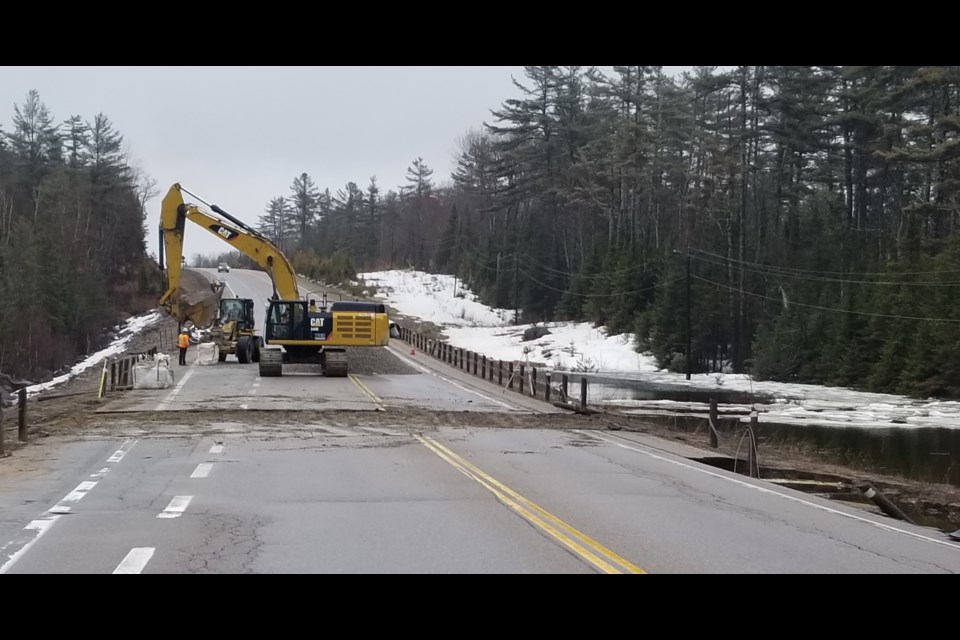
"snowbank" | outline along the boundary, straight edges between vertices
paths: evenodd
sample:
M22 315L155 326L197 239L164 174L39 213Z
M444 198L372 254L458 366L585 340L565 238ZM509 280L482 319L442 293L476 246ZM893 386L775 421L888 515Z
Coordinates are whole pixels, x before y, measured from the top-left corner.
M377 285L383 300L402 314L420 318L440 326L452 345L506 361L523 361L560 370L606 374L610 377L637 381L648 387L658 385L706 390L743 391L775 398L771 404L756 405L756 409L777 422L837 426L901 428L932 427L960 428L960 401L920 400L898 395L862 392L840 387L755 381L747 374L694 374L688 382L685 376L658 368L652 355L635 352L633 334L608 336L603 328L595 328L589 323L551 323L546 325L551 334L526 342L521 336L531 325L510 326L513 310L489 308L479 302L474 294L457 282L457 297L453 296L455 277L407 270L392 270L360 274L366 281ZM651 400L632 400L629 390L603 386L603 401L623 406L643 406L652 411ZM660 399L655 405L662 410L683 410L691 404Z

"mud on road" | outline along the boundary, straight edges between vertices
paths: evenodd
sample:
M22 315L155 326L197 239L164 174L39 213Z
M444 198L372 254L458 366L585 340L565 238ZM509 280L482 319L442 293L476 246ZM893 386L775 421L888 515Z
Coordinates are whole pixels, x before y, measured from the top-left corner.
M682 431L633 416L609 413L587 415L454 411L435 411L425 408L389 408L385 411L272 411L242 410L190 411L189 418L181 412L98 413L103 404L97 397L100 369L96 367L29 401L27 413L29 435L27 443L18 443L16 411L8 408L3 415L7 457L0 460L0 477L7 477L21 467L16 458L26 458L31 445L41 445L45 439L124 436L155 437L226 433L246 433L253 437L306 437L312 432L322 432L324 427L388 429L408 433L426 433L442 427L462 428L585 429L637 432L696 447L705 453L701 461L728 469L730 459L738 456L741 472L746 469L745 452L736 450L736 442L722 442L717 449L710 448L708 431ZM761 477L853 505L873 513L881 513L857 488L865 483L873 485L918 523L948 532L960 529L960 487L922 482L863 469L838 466L809 451L760 444ZM413 373L407 365L378 348L350 355L352 373ZM169 330L172 319L166 318L145 330L127 346L130 353L142 352L160 344L161 330Z

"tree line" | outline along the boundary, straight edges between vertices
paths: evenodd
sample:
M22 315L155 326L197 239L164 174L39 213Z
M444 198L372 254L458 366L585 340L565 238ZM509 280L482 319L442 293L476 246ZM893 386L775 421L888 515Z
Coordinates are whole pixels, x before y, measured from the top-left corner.
M638 350L652 352L663 367L684 371L688 289L692 370L750 372L761 379L842 385L880 391L939 396L960 395L960 252L957 229L960 182L960 66L742 66L728 71L704 66L674 78L655 66L571 67L530 66L488 121L458 140L457 166L449 180L437 185L427 164L418 157L407 170L407 183L383 193L373 177L365 189L352 182L337 191L320 190L306 172L295 178L288 194L270 200L259 222L261 230L279 243L305 272L332 269L335 256L345 270L404 266L459 275L491 305L516 309L518 321L585 320L636 336Z
M22 104L16 104L9 132L0 127L0 370L14 377L42 380L73 365L81 354L88 354L106 345L106 330L129 315L156 306L156 265L147 260L145 248L145 201L152 196L153 183L128 162L123 148L123 137L102 112L88 119L76 114L58 122L35 90L31 90Z

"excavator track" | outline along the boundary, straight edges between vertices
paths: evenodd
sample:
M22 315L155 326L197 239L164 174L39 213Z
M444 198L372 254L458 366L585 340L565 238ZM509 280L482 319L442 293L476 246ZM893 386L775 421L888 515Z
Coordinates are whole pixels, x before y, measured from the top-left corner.
M269 349L263 348L260 350L259 371L260 377L277 377L282 376L282 364L283 366L282 351L279 349Z
M321 363L324 377L346 377L348 374L348 364L346 351L342 349L324 349L321 353Z

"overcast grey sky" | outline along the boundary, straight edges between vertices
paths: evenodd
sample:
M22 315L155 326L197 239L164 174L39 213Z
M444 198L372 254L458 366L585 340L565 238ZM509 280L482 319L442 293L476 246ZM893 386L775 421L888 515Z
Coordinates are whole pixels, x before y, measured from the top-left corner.
M364 190L374 174L382 193L405 184L406 170L418 156L433 170L436 185L449 180L459 139L471 129L480 129L484 121L492 122L490 110L499 108L504 100L519 96L510 75L524 82L523 66L448 67L0 67L0 121L5 132L11 132L15 105L21 105L30 89L36 89L58 124L74 114L89 120L103 112L123 137L129 160L157 183L159 194L147 204L147 250L157 253L160 199L175 182L253 226L272 197L287 196L293 178L306 171L321 188L334 192L353 180ZM229 246L196 225L185 237L186 255L222 253ZM664 67L669 73L690 67Z

